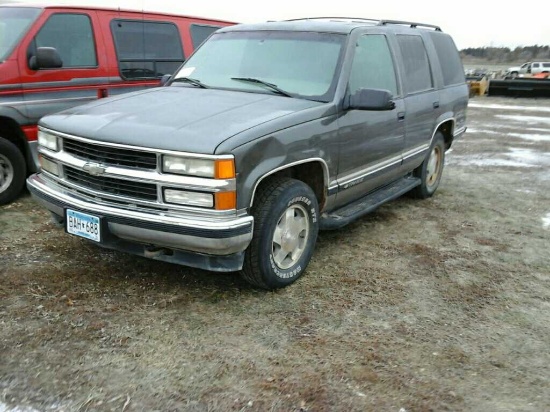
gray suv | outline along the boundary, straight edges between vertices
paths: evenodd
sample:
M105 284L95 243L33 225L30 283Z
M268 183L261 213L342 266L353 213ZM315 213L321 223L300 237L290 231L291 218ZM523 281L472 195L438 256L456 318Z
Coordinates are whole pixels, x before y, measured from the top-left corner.
M103 100L42 118L39 127L39 149L42 171L28 178L28 189L67 231L103 246L152 258L215 271L240 271L246 280L259 287L271 289L287 286L302 275L311 259L319 229L337 229L408 191L421 198L433 196L441 179L446 151L464 131L468 93L462 66L453 40L436 26L406 22L359 19L323 18L235 26L221 29L211 36L162 87Z

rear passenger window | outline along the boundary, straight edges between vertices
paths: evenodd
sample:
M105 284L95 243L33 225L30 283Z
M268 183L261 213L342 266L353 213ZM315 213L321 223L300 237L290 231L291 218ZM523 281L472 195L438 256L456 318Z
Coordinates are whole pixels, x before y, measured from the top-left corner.
M191 24L190 29L191 36L194 49L198 48L209 36L217 30L222 27L216 26L211 26L203 25Z
M433 82L428 57L422 37L415 35L398 35L397 37L403 58L403 62L405 71L404 75L406 82L406 89L408 93L414 93L428 90L433 88Z
M110 25L114 38L121 76L126 79L151 78L159 78L166 74L172 74L184 61L183 49L178 29L173 23L119 20L113 20Z
M389 90L394 96L397 95L397 85L393 61L385 35L364 35L359 38L357 43L349 81L349 85L350 95L362 88L368 88Z
M451 37L442 33L432 32L430 34L441 66L443 77L443 81L445 86L460 84L465 82L465 78L462 64L456 47Z
M546 68L550 68L550 63L543 63L543 67Z
M78 67L96 67L97 63L94 38L91 23L89 16L82 14L53 14L46 22L35 37L33 46L37 47L54 47L62 58L63 68Z

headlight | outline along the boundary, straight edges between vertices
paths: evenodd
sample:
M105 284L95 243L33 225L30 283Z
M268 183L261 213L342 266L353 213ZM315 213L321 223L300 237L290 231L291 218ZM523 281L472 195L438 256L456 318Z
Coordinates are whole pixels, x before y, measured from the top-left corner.
M212 208L214 205L214 198L213 194L209 193L203 193L172 189L165 189L164 194L165 202L191 206L196 206L201 207Z
M49 133L39 130L38 133L38 144L48 149L53 151L57 151L59 150L58 141L58 137Z
M166 155L163 158L163 164L162 168L163 172L168 173L196 176L221 179L229 179L235 177L235 168L233 159L221 159L215 160L211 159L189 158L176 156Z
M54 162L51 160L41 155L39 155L39 159L40 165L42 170L46 171L56 176L59 176L59 167L58 163Z

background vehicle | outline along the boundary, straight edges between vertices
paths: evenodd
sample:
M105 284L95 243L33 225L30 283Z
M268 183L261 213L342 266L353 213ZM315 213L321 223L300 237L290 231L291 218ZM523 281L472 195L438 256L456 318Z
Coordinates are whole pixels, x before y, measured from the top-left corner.
M174 76L167 87L130 94L44 117L40 123L39 137L42 172L28 178L28 188L36 199L48 208L69 233L94 241L99 245L161 260L217 271L241 271L245 279L262 288L280 288L301 277L312 256L319 229L338 229L390 200L411 191L420 199L432 196L440 183L446 151L464 132L468 91L461 62L452 38L435 26L416 23L355 19L308 19L229 27L219 30L194 53Z
M22 189L27 173L37 171L36 144L38 119L45 115L93 100L158 85L163 74L173 73L190 54L214 31L231 23L208 19L162 14L78 7L52 7L0 6L0 205L13 200Z
M550 62L528 62L518 67L512 67L508 69L509 76L513 78L524 75L533 75L543 73L550 73Z

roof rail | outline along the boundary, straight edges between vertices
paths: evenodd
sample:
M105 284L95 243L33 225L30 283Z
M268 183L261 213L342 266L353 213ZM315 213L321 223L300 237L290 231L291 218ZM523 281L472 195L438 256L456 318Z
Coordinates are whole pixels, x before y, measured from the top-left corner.
M333 19L344 20L348 20L358 22L370 22L378 24L381 22L379 19L359 18L353 17L333 16L329 16L331 17L309 17L284 20L288 22L306 20L328 20Z
M347 20L353 22L369 22L374 23L381 26L388 25L405 25L414 28L420 27L433 29L436 31L442 31L440 27L435 25L414 22L394 20L385 20L364 18L350 17L341 17L310 17L291 19L284 21L290 22L294 21L311 20Z
M392 20L380 20L378 25L388 25L392 24L399 25L406 25L412 28L422 27L427 28L431 28L435 30L436 31L442 31L440 27L435 25L421 23L404 21Z

